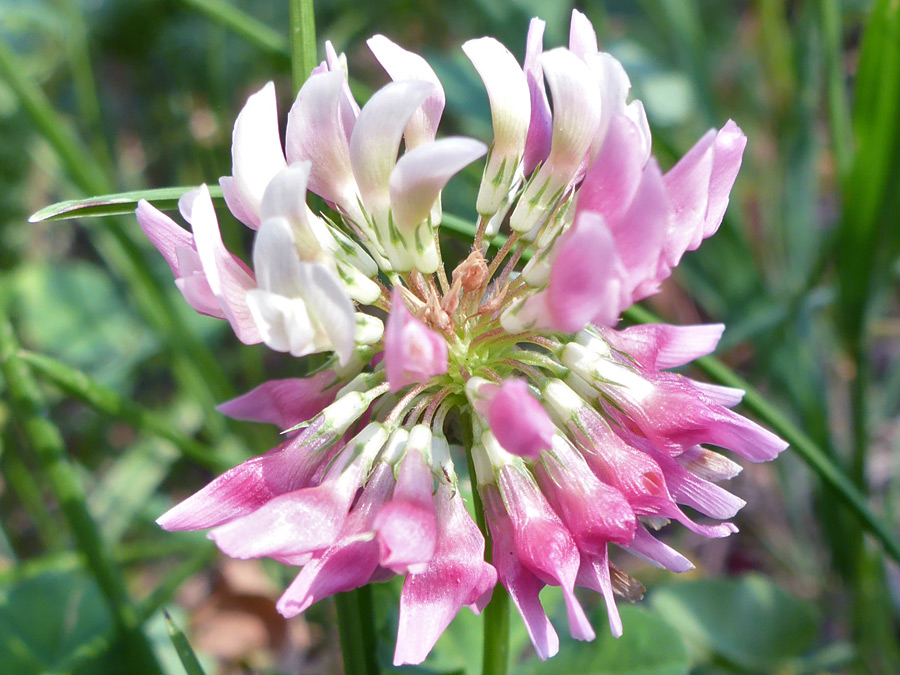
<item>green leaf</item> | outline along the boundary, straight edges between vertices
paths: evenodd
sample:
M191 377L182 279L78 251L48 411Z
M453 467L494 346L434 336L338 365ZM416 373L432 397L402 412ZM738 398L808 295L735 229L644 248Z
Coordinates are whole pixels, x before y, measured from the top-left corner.
M606 615L603 610L593 613L592 622L597 632L597 638L592 642L576 642L571 639L562 639L559 654L548 661L542 662L535 658L516 668L517 675L558 675L562 673L569 675L671 675L687 673L690 665L687 650L678 633L665 620L644 608L627 604L619 608L624 627L624 635L616 640L608 631Z
M771 672L788 660L798 657L812 647L818 631L818 622L815 610L810 604L789 595L762 576L753 574L737 579L718 579L687 582L654 589L650 597L652 607L678 629L689 643L703 651L718 655L737 665L754 670Z
M112 629L112 619L97 585L80 571L50 572L22 581L8 589L0 600L0 652L3 656L3 671L23 675L53 671L82 645L100 636L106 635Z
M34 223L54 220L117 215L132 214L140 200L146 200L161 210L176 210L180 197L197 186L189 186L139 190L98 196L55 203L40 210L29 217L29 222ZM222 199L221 188L213 185L208 188L213 199Z

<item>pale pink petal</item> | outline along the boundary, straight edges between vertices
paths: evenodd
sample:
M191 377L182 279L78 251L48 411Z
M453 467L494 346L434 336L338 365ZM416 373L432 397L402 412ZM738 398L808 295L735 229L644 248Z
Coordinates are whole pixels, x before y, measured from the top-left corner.
M351 137L360 109L351 91L349 84L345 58L337 54L330 40L325 41L326 62L327 70L344 73L343 95L341 99L341 122L348 142Z
M254 344L262 341L247 305L246 293L256 287L256 281L252 273L242 261L227 251L222 241L213 205L207 187L203 186L186 194L179 200L179 207L186 220L191 224L197 249L205 276L213 293L219 302L222 311L240 340L246 344Z
M234 184L247 217L257 225L260 205L264 192L270 180L286 165L280 137L274 84L270 81L261 90L250 97L236 120L233 135L232 152Z
M445 339L410 314L399 290L395 288L392 298L392 304L385 331L385 369L391 391L398 391L409 384L425 382L433 376L447 372L447 344Z
M423 571L434 555L437 535L437 525L432 496L432 480L431 471L418 449L410 448L401 462L397 476L397 481L391 500L379 512L373 523L380 552L380 565L399 574Z
M378 544L366 535L371 531L376 514L389 495L393 479L390 466L382 462L370 478L362 492L358 501L344 523L337 542L305 565L303 569L279 599L277 609L283 616L290 618L304 611L313 604L336 593L348 591L362 586L370 581L378 565Z
M488 419L492 432L502 447L512 454L529 457L537 457L543 449L549 449L556 429L545 409L530 391L526 382L517 378L510 378L503 381L490 403Z
M201 272L193 272L190 276L181 277L175 280L176 287L181 291L185 299L192 308L200 314L220 319L226 318L217 299L211 289L205 275Z
M596 54L598 50L597 36L592 24L586 15L577 10L573 10L571 16L570 25L569 48L575 55L582 59L591 54Z
M742 155L747 143L747 138L733 120L729 120L716 135L715 142L715 157L710 179L709 192L709 199L703 232L703 238L708 237L715 233L721 223L729 201L729 196L742 162Z
M665 263L671 268L677 265L685 251L696 249L702 240L706 214L709 201L709 188L715 156L715 130L709 130L664 176L671 209L669 230L665 246Z
M664 242L668 220L667 202L666 193L661 172L654 159L645 166L638 188L631 205L620 221L610 223L610 228L616 241L616 247L623 265L627 271L627 276L623 282L630 293L650 280L651 284L655 283L659 260ZM633 300L642 299L646 294L646 290L639 290Z
M745 395L745 390L717 385L692 379L691 384L702 392L706 397L719 404L727 408L731 408L741 403Z
M612 235L601 217L584 211L556 245L559 252L552 266L548 288L548 305L553 317L553 328L566 332L577 332L590 322L611 325L617 324L622 308L621 263L618 258Z
M603 335L613 346L625 352L645 367L655 369L664 369L677 367L712 353L715 349L725 329L724 324L714 324L677 326L665 324L645 324L628 327L622 330L602 330Z
M428 82L432 84L434 88L416 112L411 116L404 131L404 137L407 151L433 141L445 106L445 93L437 76L429 64L420 56L397 45L383 35L376 35L368 39L367 44L378 61L394 81L413 80Z
M531 18L526 43L526 52L523 67L529 88L531 105L531 114L523 157L523 172L528 177L539 164L545 160L550 152L553 125L548 97L544 85L544 76L540 60L545 22L538 18Z
M654 565L678 573L682 573L694 569L694 565L689 560L666 544L658 540L647 531L644 526L639 524L634 539L626 549L630 552L639 556Z
M389 181L390 201L394 223L402 233L408 232L427 219L442 190L451 177L463 168L483 155L488 148L478 140L462 137L449 137L417 147L403 155L391 172Z
M401 593L399 626L393 664L397 665L421 663L462 606L475 603L485 595L485 588L496 582L496 572L484 559L484 538L467 512L459 491L441 483L435 496L438 538L434 556L424 573L408 574Z
M176 278L183 275L179 274L178 256L178 249L183 248L195 250L194 239L190 232L181 227L151 204L145 200L140 200L135 212L139 225L148 238L163 256Z
M351 167L364 205L376 222L386 226L387 213L390 206L389 179L396 162L398 150L404 129L411 116L434 89L433 84L417 81L401 81L388 84L372 96L360 112L349 147Z
M626 100L631 84L629 79L621 63L610 54L605 52L598 52L594 54L586 54L584 58L600 88L602 102L601 117L594 143L592 147L592 157L602 146L612 119L617 116L624 113L626 108Z
M294 378L268 381L245 394L217 406L218 411L234 419L275 424L282 430L290 428L315 416L334 400L336 391L332 386L336 380L335 373L329 369L306 378Z
M543 661L555 655L559 649L559 639L541 604L539 594L545 584L521 564L516 554L513 533L513 527L496 486L491 483L480 488L481 497L483 502L492 540L492 559L496 566L499 580L504 585L523 620L538 657Z
M591 165L578 192L577 207L579 211L591 211L599 213L610 223L618 223L631 204L640 182L645 161L641 157L640 148L641 140L639 132L633 122L623 115L616 115L611 121L606 138L597 156Z
M312 75L303 85L289 114L286 137L286 148L287 160L291 164L301 161L309 161L312 166L308 189L352 214L358 213L357 192L350 163L349 143L345 134L341 116L341 101L346 78L343 72L328 72Z
M258 229L259 225L259 218L258 214L251 212L240 196L235 179L231 176L224 176L219 178L219 183L226 205L233 216L252 229Z

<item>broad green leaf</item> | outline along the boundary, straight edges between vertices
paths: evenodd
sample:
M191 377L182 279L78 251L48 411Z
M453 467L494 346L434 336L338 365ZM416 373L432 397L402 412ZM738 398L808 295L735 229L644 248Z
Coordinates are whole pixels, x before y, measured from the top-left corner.
M654 613L642 607L624 604L619 608L624 627L624 634L620 639L613 638L609 631L605 612L601 608L590 617L598 636L593 642L577 642L568 637L562 638L559 654L544 663L534 658L514 669L517 675L556 675L564 673L568 675L674 675L687 673L690 666L686 647L678 633L664 620ZM562 636L566 630L565 626L557 625L557 630Z
M116 215L132 214L140 200L146 200L161 210L176 210L179 198L196 186L139 190L65 201L50 205L29 216L29 222L34 223L53 220ZM221 188L211 184L208 188L213 199L222 199Z
M747 575L739 579L712 579L674 584L654 589L650 597L652 607L678 629L687 641L701 651L718 655L737 665L753 670L771 672L787 661L800 656L812 647L818 631L818 622L815 610L809 603L793 597L760 575Z
M113 626L107 606L96 584L80 571L66 572L50 572L22 581L8 589L0 599L0 652L3 656L2 671L22 675L52 672L81 646L109 632Z

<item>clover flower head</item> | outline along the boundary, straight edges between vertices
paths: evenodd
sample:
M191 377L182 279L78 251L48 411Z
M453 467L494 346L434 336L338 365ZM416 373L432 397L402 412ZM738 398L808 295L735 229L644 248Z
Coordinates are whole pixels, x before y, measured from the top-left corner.
M271 381L219 408L234 418L277 424L286 434L281 445L230 470L162 516L158 522L168 530L205 529L223 552L238 558L268 557L303 568L277 604L282 615L294 616L326 596L403 574L395 664L420 663L463 605L481 612L498 581L508 590L541 659L554 655L560 643L538 597L545 584L561 587L573 637L592 640L595 633L574 591L581 586L603 594L613 635L623 633L614 595L637 600L643 588L611 562L610 544L674 572L689 570L691 563L650 532L670 519L705 537L725 537L738 529L728 522L745 503L716 484L741 468L704 444L726 448L752 461L770 460L787 446L780 438L731 410L743 393L668 372L716 349L723 325L617 327L623 309L656 292L683 255L717 230L726 208L747 139L733 121L709 132L665 174L650 154L650 132L642 104L628 99L630 83L619 61L598 49L591 22L575 10L568 48L542 49L543 21L531 21L523 66L496 40L487 36L462 45L488 91L494 131L493 142L436 135L446 96L428 62L379 35L367 43L392 80L359 108L348 86L345 60L326 44L327 59L309 75L288 115L285 143L280 139L274 87L271 82L250 97L234 125L232 175L219 180L230 213L256 232L251 268L223 246L208 188L187 193L179 205L191 233L144 201L136 211L141 226L166 259L187 302L199 313L228 320L239 340L295 356L331 353L327 366L306 378ZM441 192L453 174L485 156L477 203L477 235L470 255L447 276L440 252ZM472 501L483 509L493 551L486 563L484 535L469 514L457 466L471 466ZM314 213L306 203L308 190L328 203L329 213ZM509 228L505 244L490 256L488 244L501 228ZM717 522L696 522L683 505Z

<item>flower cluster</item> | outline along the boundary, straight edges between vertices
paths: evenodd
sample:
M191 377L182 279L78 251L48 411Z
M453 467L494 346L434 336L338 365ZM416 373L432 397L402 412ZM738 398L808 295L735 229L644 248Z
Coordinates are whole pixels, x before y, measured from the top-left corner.
M573 637L592 640L594 633L574 590L579 585L603 594L613 635L623 632L613 595L635 600L643 589L609 560L610 543L670 571L686 571L692 563L650 533L672 518L705 537L723 537L737 530L730 522L698 524L681 509L683 505L719 522L732 518L744 502L715 484L736 475L741 467L703 445L724 447L752 461L772 460L787 444L731 410L743 393L667 372L715 350L723 325L616 327L623 309L655 292L684 254L716 231L724 213L746 141L733 121L708 133L666 174L650 155L651 137L642 104L628 99L630 83L619 61L598 49L595 32L584 14L572 14L569 48L542 50L543 21L532 20L522 67L505 47L489 36L462 45L487 89L495 133L490 147L472 138L435 138L446 97L436 75L422 58L377 35L367 44L392 79L360 109L348 86L346 61L326 42L327 59L310 74L291 109L282 146L272 83L249 98L233 127L233 174L219 181L230 213L256 232L251 268L224 247L207 187L187 193L179 204L190 233L144 201L136 209L140 225L168 262L183 296L197 312L227 320L240 340L292 355L333 352L325 367L307 378L269 381L219 408L233 418L277 424L286 434L281 445L225 473L158 519L166 530L206 530L222 551L237 558L269 557L302 568L277 605L288 618L335 593L404 574L395 664L420 663L462 606L483 610L497 581L507 589L542 659L558 651L558 638L538 598L545 584L561 587ZM477 233L471 254L447 276L440 252L441 191L456 171L487 155L477 201ZM472 481L474 507L483 511L492 550L467 508L456 466ZM315 214L306 203L308 189L326 201L331 211ZM488 243L508 227L506 242L490 257Z

